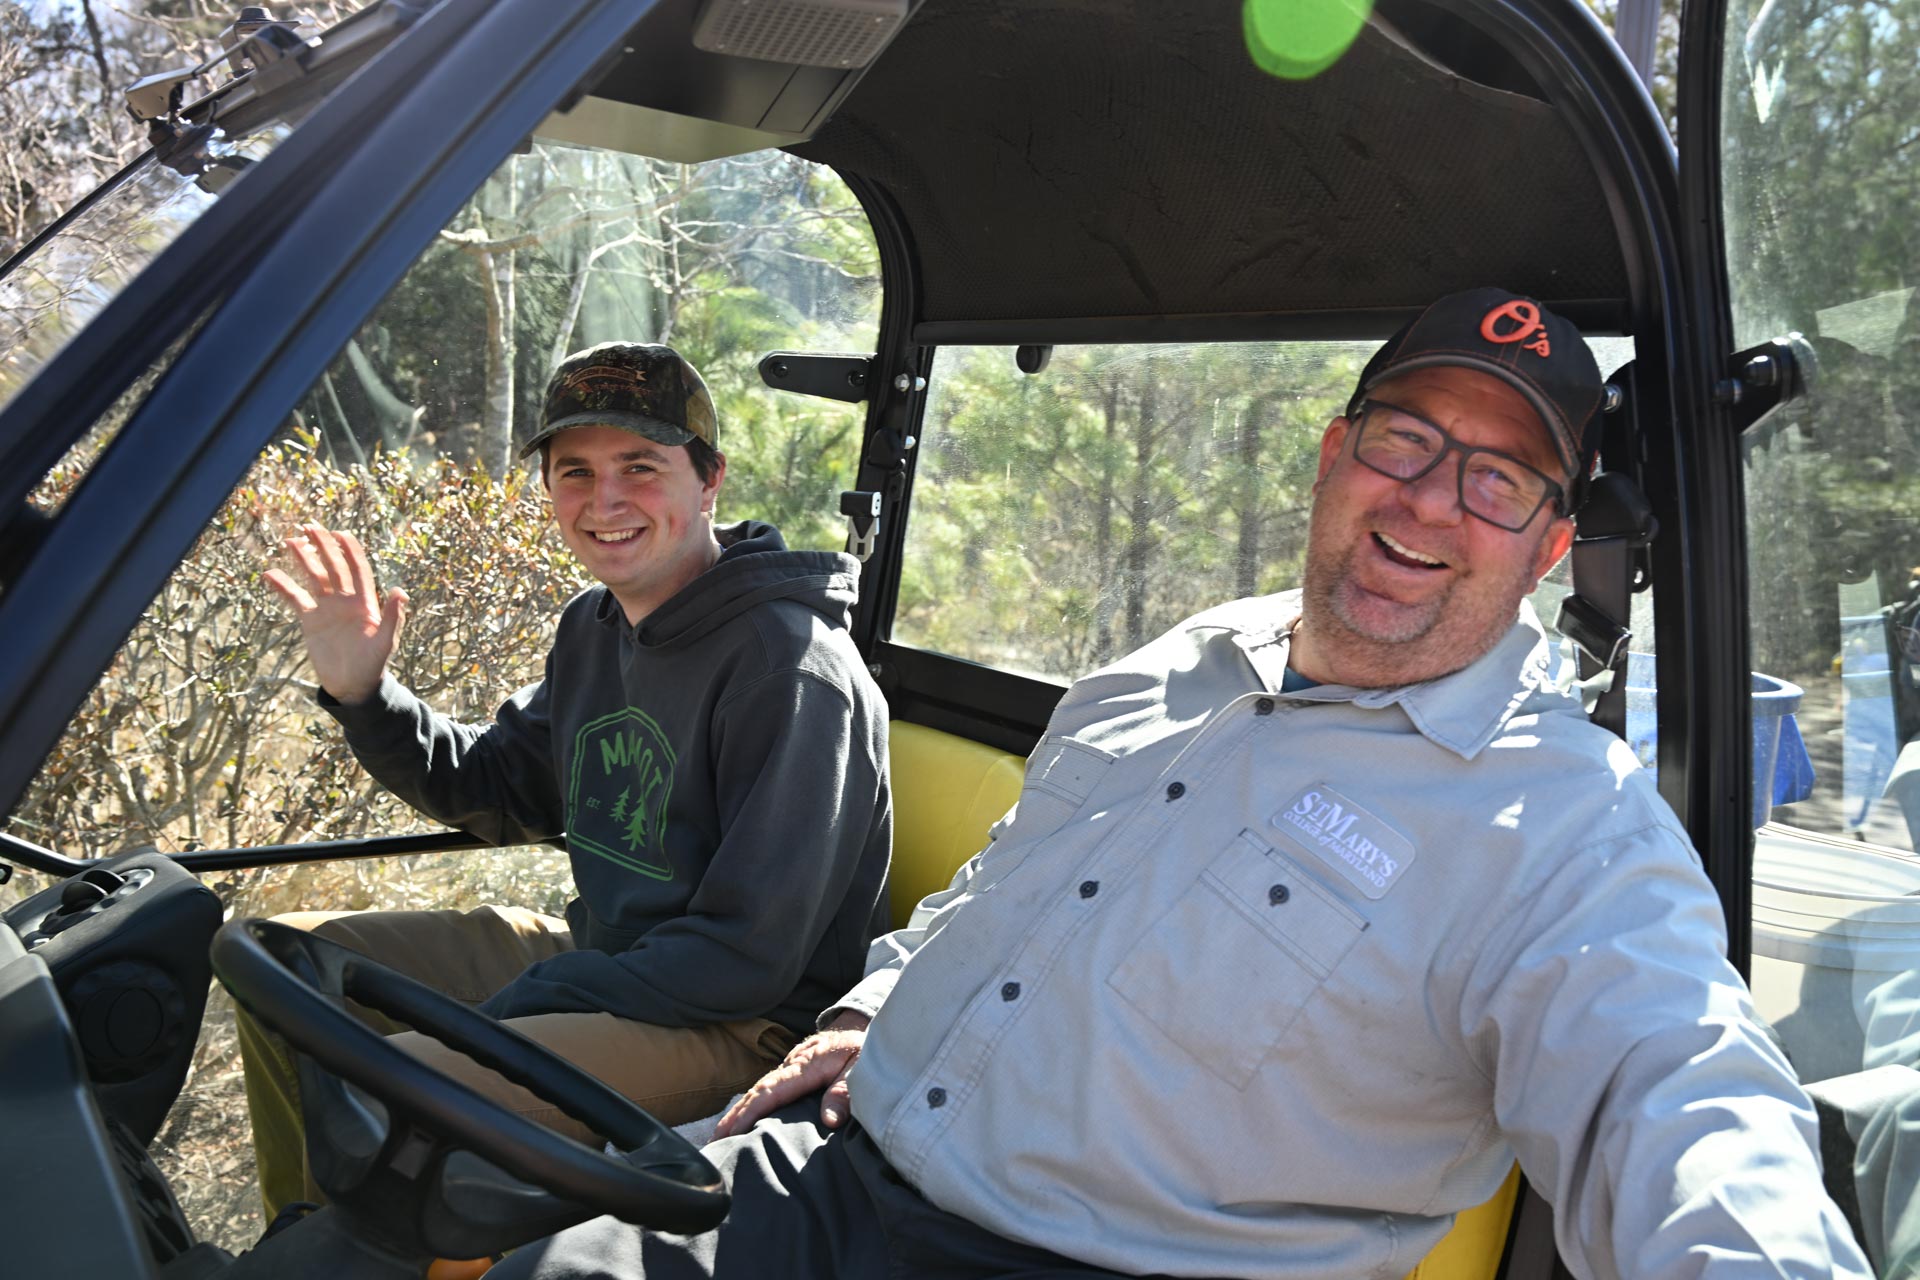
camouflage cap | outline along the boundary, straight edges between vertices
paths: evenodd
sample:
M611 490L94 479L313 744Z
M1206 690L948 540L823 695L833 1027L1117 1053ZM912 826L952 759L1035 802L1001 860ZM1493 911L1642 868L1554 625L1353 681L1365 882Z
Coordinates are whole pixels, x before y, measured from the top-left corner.
M546 390L539 429L522 449L520 457L529 456L559 432L576 427L603 425L626 430L665 445L683 445L696 438L717 449L717 419L710 393L697 370L673 349L656 343L607 342L570 355L555 368Z

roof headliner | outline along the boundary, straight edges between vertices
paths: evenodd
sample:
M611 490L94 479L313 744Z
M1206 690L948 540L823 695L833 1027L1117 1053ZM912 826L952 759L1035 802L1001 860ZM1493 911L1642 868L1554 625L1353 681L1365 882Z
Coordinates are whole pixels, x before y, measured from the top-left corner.
M1381 4L1392 26L1375 21L1336 66L1308 83L1282 81L1257 69L1243 47L1238 5L1206 0L1117 5L1113 0L927 0L834 116L797 154L873 181L895 200L910 231L924 293L918 323L1184 317L1168 330L1192 329L1194 318L1217 317L1212 328L1258 327L1253 317L1283 313L1408 311L1455 287L1494 282L1593 317L1624 313L1627 274L1604 194L1573 132L1509 57L1469 27L1415 0Z

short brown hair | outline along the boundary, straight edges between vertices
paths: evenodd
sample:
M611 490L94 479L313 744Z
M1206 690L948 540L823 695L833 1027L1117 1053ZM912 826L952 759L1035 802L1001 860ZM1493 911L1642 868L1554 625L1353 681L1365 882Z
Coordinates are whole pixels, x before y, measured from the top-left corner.
M692 466L704 486L712 483L721 463L722 455L712 446L697 437L683 445ZM549 471L551 438L539 443L540 471L544 483L550 488L551 481Z

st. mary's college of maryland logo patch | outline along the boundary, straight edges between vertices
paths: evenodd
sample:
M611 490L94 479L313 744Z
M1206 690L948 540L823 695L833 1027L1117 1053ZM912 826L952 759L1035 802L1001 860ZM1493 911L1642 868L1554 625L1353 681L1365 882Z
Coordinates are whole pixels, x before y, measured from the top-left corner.
M628 708L586 723L576 734L568 799L568 835L570 848L588 851L630 870L664 881L674 878L664 850L664 825L677 757L656 723L640 709Z

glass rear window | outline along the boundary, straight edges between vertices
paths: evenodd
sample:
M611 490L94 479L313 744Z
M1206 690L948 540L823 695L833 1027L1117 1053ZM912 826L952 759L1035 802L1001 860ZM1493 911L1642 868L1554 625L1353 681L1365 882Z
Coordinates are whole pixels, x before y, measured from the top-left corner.
M1066 682L1150 640L1187 616L1227 600L1291 589L1300 581L1321 433L1342 412L1375 342L1058 346L1040 373L1021 373L1010 347L948 347L938 351L928 393L893 639L1025 675ZM1564 561L1541 587L1534 604L1549 627L1569 585ZM1632 358L1630 338L1590 339L1604 372Z

